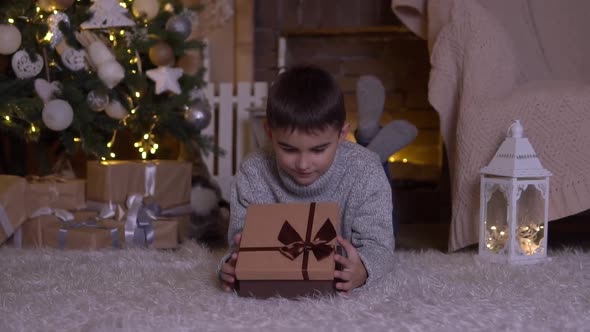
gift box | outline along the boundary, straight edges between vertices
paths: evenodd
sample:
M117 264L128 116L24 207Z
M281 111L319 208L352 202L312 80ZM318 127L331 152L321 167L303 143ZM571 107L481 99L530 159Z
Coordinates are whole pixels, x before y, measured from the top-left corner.
M65 212L61 213L52 213L29 218L21 225L17 232L19 232L21 237L19 246L25 248L37 248L44 247L43 234L43 227L45 226L54 228L66 225L66 221L68 218L64 216L67 215L73 220L67 222L76 222L92 220L96 219L97 215L97 211L85 211Z
M287 298L294 298L335 292L334 281L336 236L339 231L339 209L336 203L321 202L323 203L303 203L250 205L247 210L246 220L240 243L238 259L235 269L238 295L247 297L266 298L278 295Z
M25 197L26 181L24 178L15 176L4 175L0 175L0 244L4 243L24 221L26 217Z
M160 249L174 249L178 247L179 241L179 220L174 218L168 219L159 219L152 222L151 229L145 227L134 229L132 233L125 233L125 222L111 219L101 220L100 224L112 228L118 229L119 233L123 235L121 243L121 248L138 247L146 247ZM152 235L149 234L153 231Z
M153 161L105 161L101 162L91 161L87 163L87 175L86 196L89 206L95 207L108 205L124 207L128 196L134 194L151 197L163 210L188 205L190 201L191 183L191 164L186 162L167 160L155 160Z
M79 210L84 208L86 204L85 192L86 182L84 179L68 179L56 176L49 176L43 177L32 176L27 177L26 198L27 211L29 215L33 215L42 208L53 208L69 210Z
M110 228L99 223L74 223L70 225L48 224L43 225L43 246L59 249L78 250L93 250L107 248L120 248L122 238L121 234L117 228Z
M191 221L191 216L189 215L182 215L174 217L178 222L178 242L181 243L192 238L192 233L193 233Z

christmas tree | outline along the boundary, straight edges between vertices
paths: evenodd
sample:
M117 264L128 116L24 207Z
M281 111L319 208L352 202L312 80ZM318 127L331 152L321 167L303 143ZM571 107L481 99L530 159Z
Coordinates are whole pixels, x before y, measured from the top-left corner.
M202 68L187 56L188 50L202 50L203 44L198 40L189 40L195 13L201 8L188 8L177 0L1 0L0 5L0 57L4 58L5 65L0 64L0 129L3 133L34 142L45 140L58 142L67 153L81 149L91 156L105 160L118 158L111 149L117 138L117 133L124 131L131 136L139 158L149 159L158 150L158 138L168 134L188 146L206 153L211 149L211 138L201 135L201 131L210 122L210 110L201 89L204 85Z

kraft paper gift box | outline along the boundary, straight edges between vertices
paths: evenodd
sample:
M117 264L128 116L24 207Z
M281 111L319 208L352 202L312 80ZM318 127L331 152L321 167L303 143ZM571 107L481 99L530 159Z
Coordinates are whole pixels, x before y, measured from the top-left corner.
M124 207L127 197L132 194L138 194L151 197L162 209L166 209L184 206L188 206L190 201L191 183L191 164L186 162L167 160L155 160L151 161L91 161L87 163L87 175L86 196L88 205L94 208L106 205Z
M339 209L337 203L303 203L250 205L247 210L246 220L240 243L238 259L236 266L237 291L239 296L266 298L278 295L287 298L335 293L334 282L336 236L339 231Z
M85 226L77 228L75 227L65 227L57 225L45 225L43 228L43 238L44 246L58 249L79 250L94 250L106 248L120 248L120 233L117 228L98 227L91 227Z
M22 224L18 231L21 233L21 246L24 248L39 248L44 246L43 241L43 227L44 225L53 227L66 225L64 221L54 214L47 214L29 218ZM73 218L72 222L95 219L98 214L96 211L76 211L74 212L69 212Z
M16 176L4 175L0 175L0 244L4 243L18 228L24 221L26 217L25 197L26 181L24 178Z
M153 238L149 239L146 235L146 232L140 229L131 236L127 238L125 235L125 221L119 221L111 219L101 220L100 224L110 228L117 228L120 234L123 234L121 242L121 248L138 247L146 247L158 249L174 249L178 247L179 241L179 220L175 218L171 218L169 219L160 219L153 221ZM133 243L129 245L128 241Z
M27 211L30 216L42 208L52 208L70 210L79 210L84 208L86 204L85 192L86 182L84 179L68 179L56 176L49 176L43 177L32 176L27 177L26 198Z

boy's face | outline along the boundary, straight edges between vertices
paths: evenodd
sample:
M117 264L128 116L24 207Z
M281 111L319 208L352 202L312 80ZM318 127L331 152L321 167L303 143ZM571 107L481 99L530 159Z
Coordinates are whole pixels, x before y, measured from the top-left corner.
M349 124L345 124L341 130L330 127L323 130L308 132L298 130L282 129L272 129L269 131L272 147L275 153L279 167L288 174L300 185L306 186L311 184L328 170L332 164L339 144L345 140L349 129Z

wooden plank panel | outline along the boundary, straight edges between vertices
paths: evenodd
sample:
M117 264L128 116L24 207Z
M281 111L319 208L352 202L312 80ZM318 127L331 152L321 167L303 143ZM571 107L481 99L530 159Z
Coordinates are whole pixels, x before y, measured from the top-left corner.
M215 110L218 106L217 100L219 99L215 97L215 87L213 83L208 83L204 91L205 95L211 106L212 117L210 125L205 128L202 132L202 134L210 136L215 138L215 132L216 114ZM210 173L214 174L214 153L209 153L206 157L203 153L203 159Z

